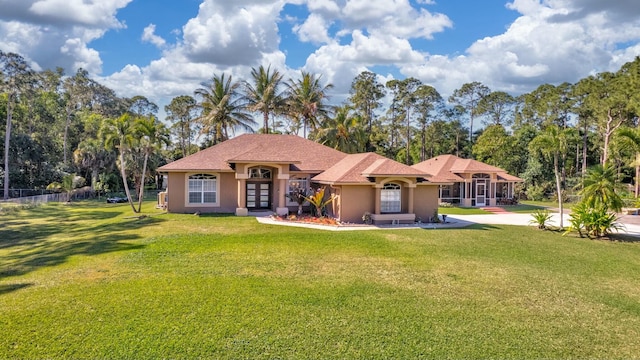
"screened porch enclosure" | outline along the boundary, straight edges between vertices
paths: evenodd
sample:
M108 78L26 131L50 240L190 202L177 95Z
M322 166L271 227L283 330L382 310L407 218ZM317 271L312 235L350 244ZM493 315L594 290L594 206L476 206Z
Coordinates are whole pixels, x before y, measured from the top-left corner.
M465 206L479 206L512 205L518 203L514 196L514 182L495 181L489 174L474 174L463 182L457 182L452 184L440 185L439 190L439 199L440 203L447 203Z

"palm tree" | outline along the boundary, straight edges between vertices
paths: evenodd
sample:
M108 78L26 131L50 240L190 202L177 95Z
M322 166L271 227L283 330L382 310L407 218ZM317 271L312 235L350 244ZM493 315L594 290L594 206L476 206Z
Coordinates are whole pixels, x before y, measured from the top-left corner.
M199 105L202 110L202 115L197 119L202 125L201 134L214 132L214 143L220 142L229 138L229 130L234 131L238 129L250 132L254 132L252 126L258 125L247 111L242 98L239 92L240 83L232 81L232 77L225 78L225 73L220 76L216 75L208 82L201 84L206 87L196 89L195 95L201 99Z
M616 191L618 187L616 180L617 176L615 167L611 165L606 164L604 165L597 165L589 169L583 183L583 188L580 192L583 198L584 203L591 208L596 208L603 207L608 210L612 210L619 213L624 205L622 200Z
M301 71L301 78L296 80L290 78L287 85L287 93L288 107L290 115L295 117L296 120L303 119L303 138L307 137L306 131L308 126L315 130L320 124L317 118L324 118L328 116L331 108L323 102L328 98L327 91L333 88L333 84L322 85L320 81L321 76L316 76L307 72Z
M91 172L91 188L95 191L98 178L98 172L114 162L113 152L107 150L101 141L97 139L85 139L78 144L78 148L73 152L75 164L82 168L89 169Z
M279 114L283 113L286 106L285 98L280 89L280 85L282 81L283 75L276 70L271 71L270 66L265 69L264 66L260 66L258 69L252 68L251 75L253 79L253 84L246 82L244 83L245 91L244 98L246 102L248 111L259 112L263 114L263 129L264 133L269 133L269 118L271 114Z
M133 203L129 189L126 172L127 167L125 154L131 151L131 149L136 141L135 135L135 129L134 122L129 113L126 113L118 118L108 120L104 129L105 146L109 148L115 148L118 150L119 158L119 164L125 192L129 203L135 213L138 212Z
M144 195L144 190L145 178L149 156L155 151L159 150L162 145L170 145L170 137L169 132L165 125L156 119L152 114L148 116L139 118L136 122L136 130L140 140L140 144L144 155L143 166L141 174L140 186L138 198L138 207L136 212L140 213Z
M322 144L347 153L355 153L363 151L366 146L368 137L365 131L360 124L359 117L355 116L351 113L352 109L346 106L336 107L335 118L328 118L324 120L321 127L316 134L316 139Z
M622 142L626 145L632 148L636 152L634 164L635 168L635 198L638 198L640 191L640 129L634 129L625 127L618 130L617 135Z
M529 145L530 151L540 151L544 156L553 160L555 179L556 177L556 187L560 216L560 228L563 229L563 210L562 187L560 164L560 161L567 152L569 148L569 143L573 134L570 128L561 129L558 125L553 124L548 126L544 131L533 139Z

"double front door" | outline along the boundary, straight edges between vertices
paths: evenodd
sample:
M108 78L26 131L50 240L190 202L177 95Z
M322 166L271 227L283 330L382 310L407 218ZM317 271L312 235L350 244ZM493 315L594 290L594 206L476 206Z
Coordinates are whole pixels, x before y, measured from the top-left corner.
M248 181L246 185L246 204L248 209L271 209L271 182L252 182Z

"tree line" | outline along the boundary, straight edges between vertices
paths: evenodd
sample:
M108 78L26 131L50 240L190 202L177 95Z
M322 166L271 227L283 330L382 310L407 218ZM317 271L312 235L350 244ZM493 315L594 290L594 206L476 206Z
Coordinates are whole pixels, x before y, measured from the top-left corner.
M446 99L434 87L413 78L380 83L377 74L365 70L354 78L347 99L341 104L332 106L329 95L333 86L324 82L321 75L301 71L297 77L286 79L278 69L262 66L253 69L248 80L237 80L226 74L215 74L191 94L174 97L165 107L166 119L157 119L159 107L143 96L118 97L114 91L90 78L84 69L67 76L62 69L34 71L20 55L0 51L0 114L6 121L0 129L5 141L0 146L4 156L0 175L5 199L10 188L42 188L74 172L88 179L95 189L127 190L132 183L136 192L128 198L142 197L145 186L158 186L161 179L154 171L157 167L228 139L241 132L283 133L299 135L348 153L371 151L407 164L413 164L441 154L452 154L481 161L500 167L525 180L519 196L534 199L552 196L560 199L579 185L592 165L613 167L616 181L635 182L637 198L640 172L640 131L637 126L640 109L640 57L626 64L617 71L593 74L575 83L543 84L531 92L516 96L503 91L494 91L480 82L465 83Z

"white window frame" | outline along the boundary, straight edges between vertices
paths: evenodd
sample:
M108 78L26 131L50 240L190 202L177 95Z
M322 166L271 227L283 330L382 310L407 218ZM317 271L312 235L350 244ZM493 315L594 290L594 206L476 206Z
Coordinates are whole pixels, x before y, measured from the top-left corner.
M187 173L185 176L185 207L218 207L220 203L220 178L219 174L215 173ZM213 187L216 190L210 191L205 191L203 187L201 187L201 202L190 202L190 193L197 191L191 191L191 180L214 181ZM214 193L215 198L215 202L204 202L204 193ZM207 176L212 178L206 179L190 179L195 176Z
M380 209L381 213L401 213L402 209L402 186L398 184L394 183L387 183L382 187L380 194Z
M305 189L308 197L309 195L309 182L308 175L304 177L294 177L290 178L287 182L287 193L286 200L287 206L297 206L298 204L297 202L292 200L289 196L293 190L301 187ZM301 185L293 187L293 183L297 183Z

